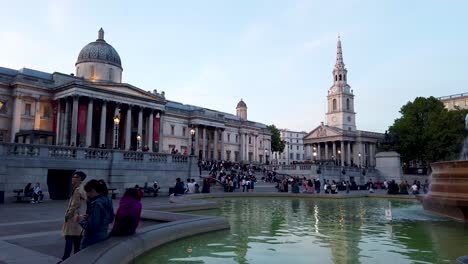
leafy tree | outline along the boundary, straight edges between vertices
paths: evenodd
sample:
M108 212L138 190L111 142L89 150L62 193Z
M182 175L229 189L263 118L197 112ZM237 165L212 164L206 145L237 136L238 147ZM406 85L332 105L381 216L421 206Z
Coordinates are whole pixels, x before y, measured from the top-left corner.
M277 152L281 153L284 151L285 145L285 141L283 140L281 140L281 135L279 129L274 125L269 125L268 128L271 132L272 133L271 140L271 148L273 152Z
M413 102L409 102L401 108L400 112L402 116L395 120L394 124L390 127L388 136L389 142L386 147L392 148L401 154L404 161L416 161L424 166L431 162L443 160L459 159L464 136L464 119L468 111L459 109L452 111L448 111L444 106L442 102L433 97L426 98L422 97L417 97Z

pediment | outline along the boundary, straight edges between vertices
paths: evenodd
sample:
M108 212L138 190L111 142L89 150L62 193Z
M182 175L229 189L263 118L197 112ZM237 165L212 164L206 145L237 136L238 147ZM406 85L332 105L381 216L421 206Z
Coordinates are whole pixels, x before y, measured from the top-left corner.
M317 127L305 136L304 139L312 139L329 137L338 136L342 135L338 129L323 125L320 125Z
M114 92L122 93L130 95L148 99L158 100L159 98L156 96L150 93L132 86L120 85L99 85L96 87Z

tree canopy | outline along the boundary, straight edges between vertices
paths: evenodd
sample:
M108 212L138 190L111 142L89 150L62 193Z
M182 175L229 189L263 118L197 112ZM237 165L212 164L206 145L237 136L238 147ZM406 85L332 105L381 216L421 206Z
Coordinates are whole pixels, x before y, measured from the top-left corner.
M459 109L452 111L448 111L440 100L433 97L426 98L422 97L417 97L413 102L409 102L403 106L400 111L402 116L396 120L390 128L383 145L384 150L392 149L400 153L404 162L416 161L423 166L429 165L428 163L437 161L459 159L461 152L464 136L464 120L468 110L463 110Z
M281 135L279 130L274 124L267 126L269 130L270 130L272 134L271 139L271 148L273 152L278 152L282 153L284 151L285 145L285 141L281 140Z

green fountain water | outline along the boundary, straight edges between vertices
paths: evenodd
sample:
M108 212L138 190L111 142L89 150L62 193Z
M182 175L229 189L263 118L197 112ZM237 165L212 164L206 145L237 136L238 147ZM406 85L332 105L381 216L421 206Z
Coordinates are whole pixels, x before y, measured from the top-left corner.
M206 234L185 239L160 247L137 259L135 263L192 263L204 263L208 264L235 263L354 263L455 263L456 258L468 253L468 225L460 222L426 213L418 203L409 201L391 201L393 220L387 220L384 213L389 203L386 199L356 199L336 200L320 199L238 198L219 200L222 209L195 213L223 215L229 218L231 230Z

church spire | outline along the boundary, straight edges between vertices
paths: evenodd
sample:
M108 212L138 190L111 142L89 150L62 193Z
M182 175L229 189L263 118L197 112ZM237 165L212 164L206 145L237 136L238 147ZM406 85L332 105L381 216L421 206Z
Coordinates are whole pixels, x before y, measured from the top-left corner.
M102 26L98 32L98 40L104 40L104 29L103 31Z
M344 69L345 67L343 60L342 48L340 34L338 34L337 50L337 54L335 68L340 69Z

